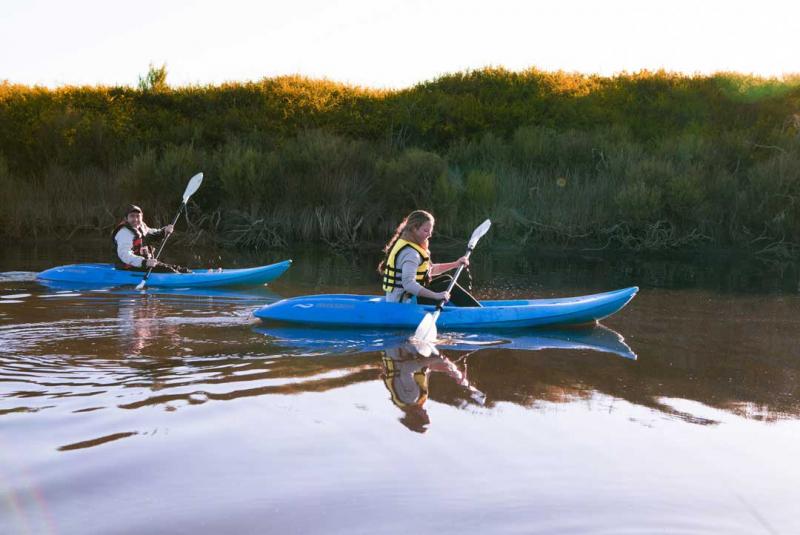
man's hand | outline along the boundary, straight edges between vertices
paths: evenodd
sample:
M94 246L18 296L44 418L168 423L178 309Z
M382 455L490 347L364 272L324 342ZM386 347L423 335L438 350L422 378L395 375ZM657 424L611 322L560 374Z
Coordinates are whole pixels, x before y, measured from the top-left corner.
M149 268L153 268L157 266L159 262L154 258L147 258L145 262L145 266Z
M171 223L163 228L165 235L169 235L174 232L174 227Z

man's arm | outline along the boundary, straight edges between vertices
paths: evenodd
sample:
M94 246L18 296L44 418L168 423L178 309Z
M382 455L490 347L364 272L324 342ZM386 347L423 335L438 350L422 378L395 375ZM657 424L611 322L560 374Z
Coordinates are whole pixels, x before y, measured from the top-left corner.
M173 232L173 225L169 224L159 229L153 229L149 228L146 224L142 223L142 228L146 237L154 239L162 239Z

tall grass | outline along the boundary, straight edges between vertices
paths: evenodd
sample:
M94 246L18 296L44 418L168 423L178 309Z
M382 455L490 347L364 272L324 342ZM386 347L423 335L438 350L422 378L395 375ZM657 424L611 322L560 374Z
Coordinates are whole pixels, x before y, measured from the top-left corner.
M800 79L764 79L733 74L691 77L660 72L605 77L536 71L514 72L488 69L450 75L402 91L378 91L295 77L203 87L69 87L52 90L0 83L0 237L59 236L108 231L126 202L144 205L148 219L160 224L169 220L189 176L202 169L207 176L187 215L194 235L243 247L278 247L299 241L319 241L341 249L385 239L402 215L417 207L436 213L438 233L464 237L483 217L493 217L497 230L492 239L517 243L641 250L701 247L733 247L772 253L796 252L800 234Z

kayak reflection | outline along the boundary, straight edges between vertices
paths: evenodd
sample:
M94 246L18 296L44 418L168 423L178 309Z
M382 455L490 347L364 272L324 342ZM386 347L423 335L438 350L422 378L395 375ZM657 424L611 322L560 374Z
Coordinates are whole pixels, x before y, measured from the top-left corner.
M220 298L245 299L272 302L282 299L280 295L265 286L258 286L239 289L204 288L182 287L148 287L148 293L154 295ZM114 286L98 284L43 280L38 278L36 282L54 291L67 292L97 292L120 296L145 296L144 292L128 286Z
M531 351L550 349L585 350L614 354L627 359L636 360L638 355L626 344L621 334L605 326L598 325L584 329L563 329L504 331L472 333L448 333L447 337L436 341L436 347L441 350L473 351L490 348L498 348ZM292 350L304 355L317 355L381 351L398 347L408 343L408 334L402 331L323 328L277 326L255 327L256 331L268 336L275 345Z
M486 396L471 384L467 378L466 354L458 359L464 362L462 371L454 362L438 351L409 340L402 344L384 350L382 359L383 369L382 379L390 395L392 403L403 411L404 415L400 418L400 422L413 432L424 433L431 421L424 406L429 394L429 379L432 372L440 373L450 378L458 385L468 391L472 400L481 405L485 404Z

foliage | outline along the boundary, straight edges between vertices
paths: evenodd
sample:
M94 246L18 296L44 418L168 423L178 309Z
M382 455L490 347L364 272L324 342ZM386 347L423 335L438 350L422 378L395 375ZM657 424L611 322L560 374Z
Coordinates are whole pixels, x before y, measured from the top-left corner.
M192 229L241 246L282 246L296 240L318 240L344 249L366 240L382 241L403 215L415 207L433 210L437 217L437 233L462 237L486 215L496 220L496 235L510 241L592 247L611 246L638 250L702 246L742 247L758 251L800 242L800 78L768 79L731 73L695 77L665 72L643 72L606 77L557 72L486 69L452 74L402 90L380 91L294 76L212 86L168 87L166 66L151 67L137 87L62 87L55 89L0 83L0 236L45 235L69 236L76 229L108 230L127 201L143 204L150 220L161 223L170 217L188 178L202 169L207 180L192 202Z
M138 80L138 89L143 92L164 91L167 87L166 81L167 73L166 63L159 67L155 67L152 63L149 66L148 71L144 76L140 76Z

